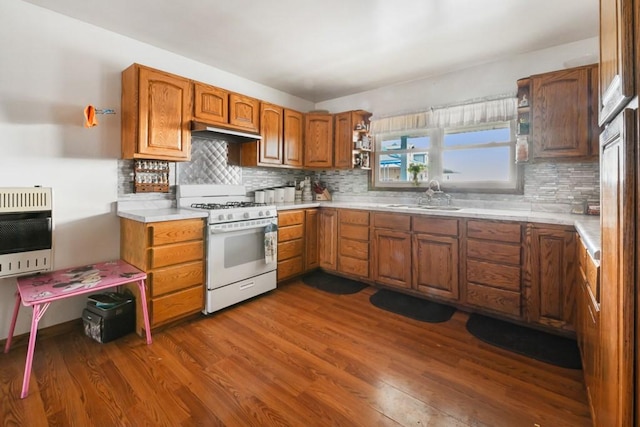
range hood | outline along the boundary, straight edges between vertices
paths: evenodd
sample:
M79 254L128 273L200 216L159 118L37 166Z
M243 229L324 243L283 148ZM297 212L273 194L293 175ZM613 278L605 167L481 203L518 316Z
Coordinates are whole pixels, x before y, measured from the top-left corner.
M254 142L262 139L261 135L242 131L229 129L196 121L192 121L191 132L193 137L195 136L207 139L222 139L226 141L239 143L250 142Z

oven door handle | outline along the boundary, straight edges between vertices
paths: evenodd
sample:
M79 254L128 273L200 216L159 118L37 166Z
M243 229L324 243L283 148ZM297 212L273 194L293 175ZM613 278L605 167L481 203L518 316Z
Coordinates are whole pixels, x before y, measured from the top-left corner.
M237 228L227 227L220 227L210 226L210 234L221 234L237 232L244 232L259 229L265 229L269 224L276 223L274 222L269 222L267 223L251 226Z

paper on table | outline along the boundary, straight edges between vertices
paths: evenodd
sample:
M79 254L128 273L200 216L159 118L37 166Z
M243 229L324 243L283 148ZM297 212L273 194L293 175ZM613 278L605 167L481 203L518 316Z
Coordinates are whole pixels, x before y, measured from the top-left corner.
M269 264L277 261L277 224L270 224L265 227L264 243L265 255L265 263Z

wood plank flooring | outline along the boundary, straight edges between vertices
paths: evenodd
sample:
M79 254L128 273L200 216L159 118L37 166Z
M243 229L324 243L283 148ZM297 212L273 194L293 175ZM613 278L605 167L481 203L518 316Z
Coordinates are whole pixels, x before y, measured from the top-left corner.
M21 345L0 356L0 418L4 425L41 426L448 426L591 426L581 371L559 368L494 348L472 337L464 328L468 315L458 311L449 322L438 324L422 323L372 307L368 299L376 290L372 287L351 295L331 295L293 280L270 293L231 308L154 334L150 347L135 333L107 344L95 343L79 331L37 341L29 395L19 400L26 347Z

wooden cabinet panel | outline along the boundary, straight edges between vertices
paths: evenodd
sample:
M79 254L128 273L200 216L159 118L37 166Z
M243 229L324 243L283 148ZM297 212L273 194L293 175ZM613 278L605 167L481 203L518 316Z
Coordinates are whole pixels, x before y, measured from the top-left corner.
M151 297L156 297L171 292L190 287L201 285L204 281L204 263L200 261L190 263L171 266L154 270L148 274L148 281Z
M360 277L369 277L369 262L366 260L359 259L351 257L339 257L339 270L340 272Z
M619 110L635 95L634 88L634 53L633 49L634 27L634 13L632 0L600 0L600 64L599 68L600 108L600 124L604 124L612 120Z
M305 242L305 210L294 210L292 211L284 211L278 213L278 255L277 278L278 281L286 279L302 273L304 268Z
M368 226L370 221L370 216L369 212L365 211L354 210L348 209L340 210L340 220L341 224L351 224L355 225Z
M521 265L521 245L508 244L472 239L467 239L467 257L482 260L492 260L502 264Z
M155 246L192 240L203 240L204 224L203 219L193 219L195 220L169 221L151 223L148 228L150 232L150 238L149 245Z
M361 241L344 238L343 237L339 239L339 249L340 261L345 257L368 261L369 257L369 249L368 234L367 236L367 241Z
M521 293L471 283L467 283L467 301L470 305L475 306L511 316L516 317L521 317Z
M179 161L188 161L191 154L190 150L191 136L190 126L192 117L193 89L190 81L181 77L142 66L138 64L133 64L122 72L122 118L121 131L122 159L140 158Z
M182 243L170 244L157 247L153 247L149 249L150 254L149 259L149 268L153 269L170 265L180 263L203 259L204 255L204 246L202 240Z
M277 279L279 281L302 274L304 265L302 256L298 256L278 262Z
M458 241L455 237L424 234L413 234L413 257L412 261L413 275L413 288L428 296L436 296L447 299L457 301L459 297L458 263Z
M204 121L213 124L228 124L229 110L229 92L223 89L212 86L194 82L194 119Z
M373 226L376 228L383 228L401 231L409 231L411 228L411 216L407 215L399 214L373 213Z
M204 305L204 293L202 287L193 287L175 293L152 299L150 304L151 322L151 327L158 326L188 315L196 313L200 311Z
M283 153L284 157L283 161L284 165L295 167L302 167L304 164L303 160L304 146L303 134L304 128L304 116L300 112L288 109L284 109L284 130Z
M374 229L374 255L373 278L377 282L385 285L403 288L411 288L411 233L381 229ZM378 217L377 213L374 217Z
M340 239L351 239L367 241L369 240L369 230L368 226L361 226L341 223L340 224Z
M458 219L425 217L421 216L413 216L413 231L416 232L437 235L458 236L459 224Z
M467 277L468 281L476 283L517 292L521 292L521 271L520 266L512 266L467 259L466 265Z
M533 155L535 159L586 158L597 155L597 147L591 147L592 132L598 133L597 122L592 104L592 92L596 89L591 87L591 72L597 72L597 68L593 66L575 68L548 73L531 77L532 91L532 123Z
M283 164L283 116L284 112L283 108L275 105L263 102L260 107L260 133L263 139L258 142L259 148L259 163L267 165L279 165Z
M334 146L335 153L334 164L334 168L352 168L353 134L354 125L351 112L345 112L334 115L334 127L335 131Z
M320 267L329 270L337 271L337 256L338 218L338 214L336 209L328 209L322 208L319 213L319 248L320 246L319 261Z
M319 243L318 239L319 229L319 213L318 209L306 209L305 214L305 272L319 267Z
M574 287L576 274L575 269L575 232L572 228L532 225L531 240L529 245L531 253L531 287L527 309L529 321L565 330L573 330L575 311L575 292Z
M503 242L520 243L522 238L521 233L521 224L512 222L502 222L478 220L469 220L467 223L467 237L472 238Z
M363 278L369 278L369 258L370 254L369 247L369 212L346 209L340 209L338 215L338 271L347 274L356 275Z
M257 99L234 93L230 93L229 98L229 124L233 126L247 131L256 133L259 131L260 101Z
M301 210L297 210L293 211L282 211L278 213L278 227L286 227L292 225L300 225L304 224L305 215L305 211Z
M299 239L304 237L304 227L301 223L297 225L293 225L284 227L279 226L278 233L278 242L285 242L294 239Z
M314 168L331 168L333 165L333 122L331 114L306 114L305 119L304 148L304 163L305 167Z
M302 239L298 239L294 240L288 241L278 244L278 261L285 260L294 257L301 257L303 253L304 249L304 243Z

